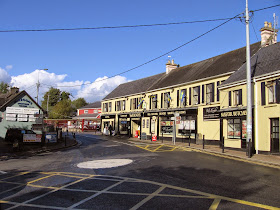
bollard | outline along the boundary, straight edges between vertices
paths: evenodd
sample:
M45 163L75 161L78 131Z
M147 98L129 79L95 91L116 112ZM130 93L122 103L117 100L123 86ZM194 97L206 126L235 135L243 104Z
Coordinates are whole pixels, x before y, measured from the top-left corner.
M191 139L190 136L192 135L189 135L189 147L191 143Z
M223 135L222 142L222 153L224 153L224 137Z
M203 135L203 150L205 147L205 135Z
M66 146L66 134L64 138L65 144L65 148Z
M73 136L75 140L76 139L75 134L74 132Z

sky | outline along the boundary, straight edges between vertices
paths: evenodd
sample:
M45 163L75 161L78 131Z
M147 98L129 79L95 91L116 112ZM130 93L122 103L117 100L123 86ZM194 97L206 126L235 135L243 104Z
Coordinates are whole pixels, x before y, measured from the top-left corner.
M0 0L0 80L26 91L34 98L37 94L36 83L40 82L39 97L40 101L44 93L51 87L70 92L73 100L80 97L85 98L88 103L94 102L102 99L120 84L126 82L165 72L165 65L170 58L174 60L176 64L183 66L209 58L242 47L246 46L246 33L244 21L234 19L201 37L197 38L201 35L225 22L227 20L143 27L118 28L91 30L81 30L8 32L12 30L34 30L109 27L189 22L230 18L245 11L245 0L175 0L171 1L163 0L105 0L101 1L93 0ZM250 44L260 41L260 30L263 26L265 21L273 22L273 13L280 16L280 6L269 9L254 12L250 24ZM280 4L280 0L248 0L249 10L256 10ZM183 46L176 50L178 46Z

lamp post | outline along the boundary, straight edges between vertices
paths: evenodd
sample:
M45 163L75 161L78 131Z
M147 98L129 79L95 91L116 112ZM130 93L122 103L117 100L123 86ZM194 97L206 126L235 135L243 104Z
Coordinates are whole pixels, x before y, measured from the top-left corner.
M39 90L40 85L39 76L41 70L47 71L49 69L39 69L38 74L38 82L36 83L37 89L37 98L36 96L37 100L37 104L38 104L38 100Z

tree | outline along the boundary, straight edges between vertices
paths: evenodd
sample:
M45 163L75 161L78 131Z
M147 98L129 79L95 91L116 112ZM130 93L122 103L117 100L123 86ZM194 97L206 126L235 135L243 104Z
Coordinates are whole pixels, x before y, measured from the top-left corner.
M48 92L45 93L43 99L42 104L42 108L46 110L47 110L47 103L48 105L49 110L58 103L61 98L61 91L59 89L51 87Z
M0 84L0 93L6 93L9 91L8 87L10 86L8 84L2 81Z
M71 95L69 92L63 91L61 94L60 100L69 100Z
M88 104L85 100L84 98L79 98L73 101L72 102L73 108L76 110Z
M73 110L72 106L71 105L71 100L61 100L55 105L49 113L49 118L52 119L66 119L71 118L70 116Z

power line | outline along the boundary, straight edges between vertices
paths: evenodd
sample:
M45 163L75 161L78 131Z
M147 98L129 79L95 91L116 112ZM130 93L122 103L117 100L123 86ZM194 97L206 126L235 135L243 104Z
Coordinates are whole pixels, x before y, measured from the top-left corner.
M217 26L200 35L193 39L171 50L163 54L148 61L139 65L122 72L106 78L97 81L91 82L93 83L88 83L79 85L67 86L55 86L58 87L75 87L84 85L88 85L99 82L110 79L114 77L119 76L131 71L139 68L150 63L163 57L185 46L206 35L207 34L219 28L230 21L238 17L241 14L238 14L224 22ZM47 86L51 86L52 85L48 85L44 84Z
M0 32L4 33L7 32L38 32L57 31L70 31L87 30L91 30L110 29L114 29L129 28L148 27L161 26L174 25L187 24L200 23L211 22L227 20L232 19L230 18L218 18L220 19L201 20L191 21L179 22L165 23L147 24L134 25L120 26L111 26L95 27L91 27L73 28L65 28L47 29L25 29L7 30L0 30Z

